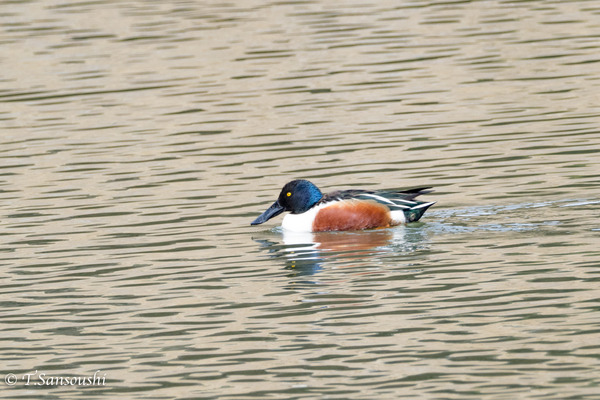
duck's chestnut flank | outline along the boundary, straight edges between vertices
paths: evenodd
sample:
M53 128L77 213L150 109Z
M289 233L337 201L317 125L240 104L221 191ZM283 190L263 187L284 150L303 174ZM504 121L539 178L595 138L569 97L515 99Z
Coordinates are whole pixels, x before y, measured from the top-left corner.
M387 206L371 201L346 200L333 203L332 205L321 209L317 213L313 222L313 231L335 231L358 230L388 227L392 224L392 219L390 214L390 210Z

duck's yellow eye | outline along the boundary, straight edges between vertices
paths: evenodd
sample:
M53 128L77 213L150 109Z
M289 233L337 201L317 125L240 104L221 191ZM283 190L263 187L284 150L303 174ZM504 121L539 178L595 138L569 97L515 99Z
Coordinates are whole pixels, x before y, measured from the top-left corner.
M286 195L288 197L289 197L293 194L291 192L287 192Z

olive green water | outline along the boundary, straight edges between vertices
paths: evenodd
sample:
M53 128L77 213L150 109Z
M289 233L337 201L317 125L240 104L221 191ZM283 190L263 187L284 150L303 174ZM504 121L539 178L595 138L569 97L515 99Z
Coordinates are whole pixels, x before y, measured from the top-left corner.
M469 2L381 1L49 1L1 2L0 7L0 357L0 397L10 399L486 399L599 399L600 387L600 6L594 1L491 1ZM435 186L436 192L423 198L438 202L417 225L369 232L290 236L278 228L282 217L253 228L248 223L272 203L284 183L295 178L309 178L323 189ZM98 370L105 384L46 386L38 376L91 376Z

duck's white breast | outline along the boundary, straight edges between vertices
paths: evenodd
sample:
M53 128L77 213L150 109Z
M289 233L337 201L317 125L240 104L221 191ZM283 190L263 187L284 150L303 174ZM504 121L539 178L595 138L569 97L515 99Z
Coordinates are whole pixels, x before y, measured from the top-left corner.
M282 222L282 227L286 230L297 232L313 232L313 223L317 214L319 210L326 206L333 204L333 202L329 202L327 203L318 205L314 207L303 213L297 214L287 214L284 218Z

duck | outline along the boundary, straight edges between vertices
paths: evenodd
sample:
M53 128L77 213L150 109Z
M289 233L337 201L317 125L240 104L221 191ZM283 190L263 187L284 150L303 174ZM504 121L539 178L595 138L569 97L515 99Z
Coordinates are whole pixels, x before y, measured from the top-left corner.
M276 201L265 211L249 224L256 225L262 224L284 212L289 212L282 221L282 229L290 231L301 232L347 231L385 228L418 221L422 217L426 210L437 202L424 202L415 200L418 196L432 192L431 187L423 187L404 190L378 190L374 191L355 189L335 191L325 194L313 183L304 179L297 179L289 182L284 185Z

